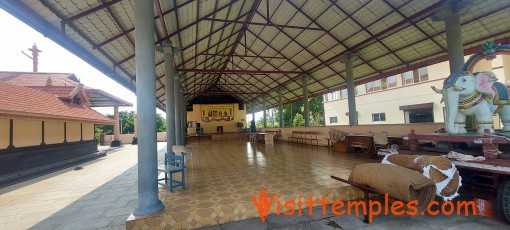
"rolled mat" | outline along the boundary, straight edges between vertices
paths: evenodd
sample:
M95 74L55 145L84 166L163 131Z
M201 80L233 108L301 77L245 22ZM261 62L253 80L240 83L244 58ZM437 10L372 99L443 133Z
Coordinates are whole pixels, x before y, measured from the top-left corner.
M386 193L391 196L407 202L414 200L418 201L417 209L421 210L425 210L428 204L434 199L436 190L435 183L430 179L415 171L402 167L388 164L374 163L367 163L356 166L349 177L349 181L370 187L384 194Z
M436 183L436 194L446 200L450 200L458 196L458 191L461 185L461 178L454 164L447 158L440 156L416 155L394 154L386 156L381 163L397 165L403 167L413 170L422 174Z

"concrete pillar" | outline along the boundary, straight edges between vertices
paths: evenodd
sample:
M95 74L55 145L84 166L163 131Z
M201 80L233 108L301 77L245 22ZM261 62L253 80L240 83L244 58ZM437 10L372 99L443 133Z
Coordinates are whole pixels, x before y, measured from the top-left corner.
M146 216L158 212L164 208L162 202L158 199L157 168L157 163L156 114L156 84L154 34L154 8L152 4L147 4L146 0L134 0L135 24L136 29L135 34L136 72L136 87L137 103L138 121L142 129L138 130L138 197L137 204L133 213L136 216Z
M451 0L441 8L438 12L431 16L433 21L444 21L445 25L445 29L447 40L447 47L450 69L450 73L455 73L461 71L464 64L464 57L462 37L461 28L460 18L461 10L469 5L470 1Z
M310 77L307 75L303 75L301 81L302 79L303 97L304 109L303 114L305 122L305 127L309 127L310 125L309 105L308 96L308 85L307 83Z
M462 37L461 30L460 15L456 12L452 12L452 14L445 18L445 27L447 39L447 46L448 54L450 69L450 73L455 73L461 71L464 64L464 55Z
M182 141L182 145L185 145L186 143L186 139L185 139L187 131L187 114L186 103L184 95L184 90L182 89L180 89L181 97L181 131L182 129L181 135Z
M282 95L283 89L281 86L278 90L278 101L279 105L278 109L279 113L279 124L280 128L283 127L284 127L283 114L283 106Z
M182 132L182 119L181 121L182 113L182 103L180 89L180 76L176 75L174 77L174 94L175 112L174 110L175 119L173 120L175 125L175 129L176 145L183 145Z
M353 62L357 56L358 55L351 53L349 53L345 55L341 61L346 64L346 75L348 96L349 118L349 125L353 126L358 124L357 114L356 110L355 95L354 81L353 70Z
M173 47L171 42L164 42L163 45L156 48L160 52L164 53L165 75L165 83L166 119L167 149L167 153L172 153L172 146L176 145L176 139L175 124L174 120L175 116L174 85L174 69L173 65L174 61L174 52Z
M267 111L266 104L266 95L264 95L263 98L263 128L267 128L267 124L266 111L267 113L266 109Z
M138 135L138 130L137 125L138 127L137 123L138 123L137 115L135 112L134 117L134 137L136 137L137 139Z
M120 130L119 121L120 123L119 116L119 110L118 106L114 106L114 120L116 121L113 130L114 138L111 144L111 147L116 147L122 145L120 138Z

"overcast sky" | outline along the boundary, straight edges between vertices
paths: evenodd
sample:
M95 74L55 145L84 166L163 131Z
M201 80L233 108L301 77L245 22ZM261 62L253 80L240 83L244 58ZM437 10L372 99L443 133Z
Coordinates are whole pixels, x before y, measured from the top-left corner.
M0 38L0 71L9 71L32 72L32 60L23 54L21 51L31 55L31 52L27 50L36 42L38 49L43 51L39 55L39 72L75 73L82 83L90 87L100 89L132 103L134 107L121 107L120 111L136 111L136 98L135 94L114 81L84 61L36 31L2 9L0 9L0 27L2 31ZM93 108L104 114L113 114L113 108ZM256 113L256 119L262 116L262 112ZM158 109L157 112L164 115L164 112ZM247 120L251 120L251 115L247 115Z

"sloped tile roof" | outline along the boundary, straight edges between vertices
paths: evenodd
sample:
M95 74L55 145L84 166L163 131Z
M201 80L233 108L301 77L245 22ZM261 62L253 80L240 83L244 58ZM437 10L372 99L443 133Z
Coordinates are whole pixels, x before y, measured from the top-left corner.
M71 73L52 73L30 72L20 72L0 71L0 83L6 83L21 86L28 87L47 92L57 95L59 97L67 97L72 90L80 83L75 75ZM126 101L101 90L84 86L85 91L87 94L92 107L121 106L132 106L132 103ZM51 86L47 86L48 78L51 78Z
M80 84L70 78L76 78L74 74L68 73L45 73L35 72L37 73L31 72L10 72L0 71L0 83L6 83L15 85L28 87L31 86L46 86L48 78L51 78L52 86L74 86Z
M114 124L115 120L110 119L99 113L85 106L81 105L67 103L57 98L54 94L26 87L3 83L0 83L0 115L14 115L45 118L69 120L93 122L99 124Z

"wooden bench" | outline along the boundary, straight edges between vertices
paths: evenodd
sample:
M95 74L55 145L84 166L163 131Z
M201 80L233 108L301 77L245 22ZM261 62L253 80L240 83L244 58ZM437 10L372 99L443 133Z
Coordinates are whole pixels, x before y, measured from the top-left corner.
M318 134L320 133L316 132L305 132L305 139L304 141L306 145L309 140L310 142L310 143L312 146L314 141L316 142L316 146L318 146Z
M292 136L288 137L288 142L299 143L303 143L304 137L305 132L299 131L292 131L291 135Z

